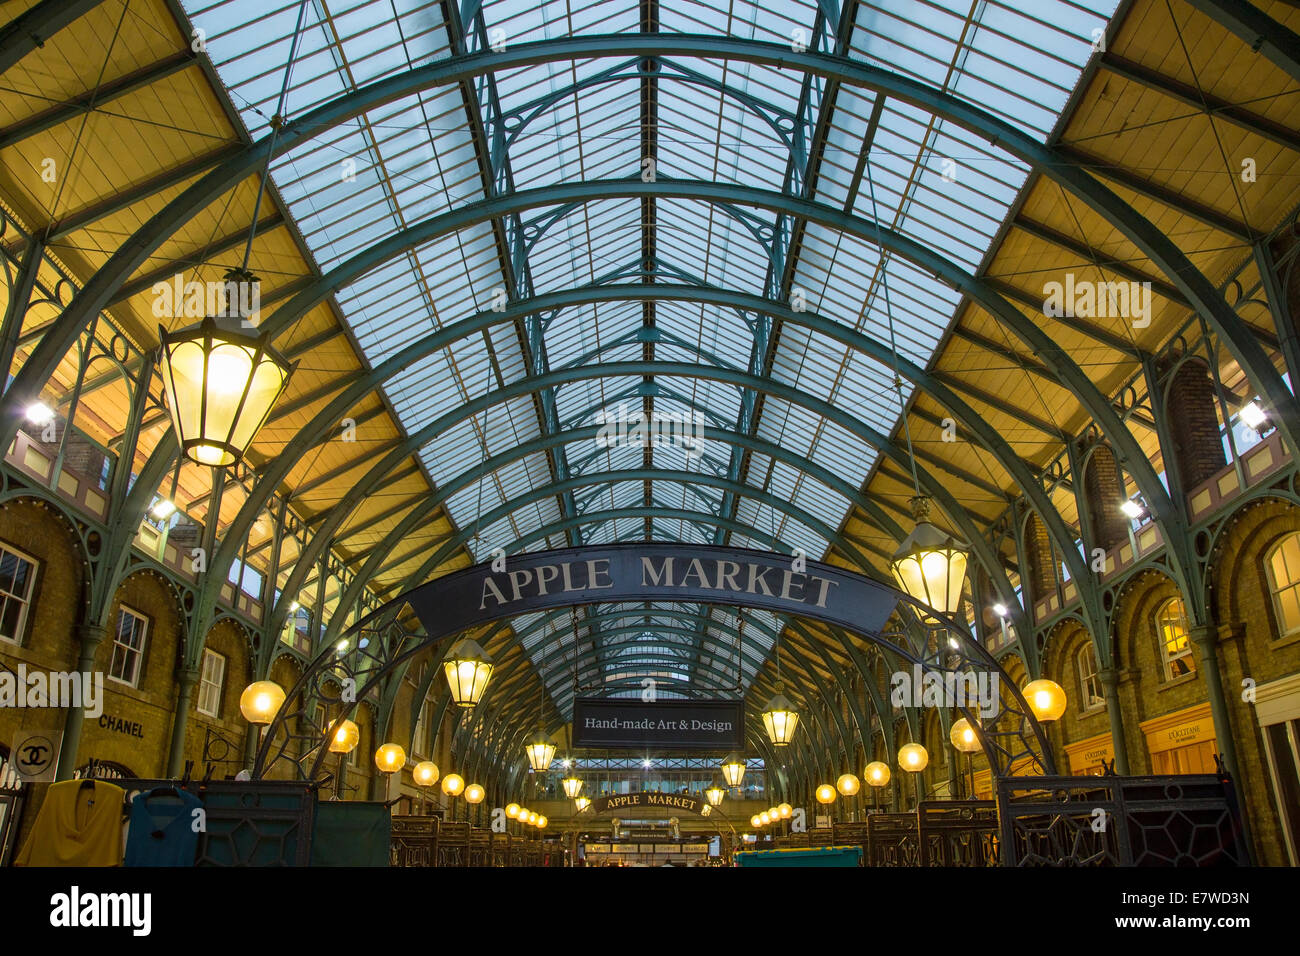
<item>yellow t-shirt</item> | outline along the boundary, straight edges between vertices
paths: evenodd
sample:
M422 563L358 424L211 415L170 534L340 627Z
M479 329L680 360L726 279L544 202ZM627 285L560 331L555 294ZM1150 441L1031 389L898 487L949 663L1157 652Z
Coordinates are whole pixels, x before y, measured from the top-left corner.
M122 839L122 814L125 790L105 781L90 781L93 786L82 789L83 780L71 780L51 784L32 830L14 862L15 866L51 867L64 866L106 867L121 865L123 856Z

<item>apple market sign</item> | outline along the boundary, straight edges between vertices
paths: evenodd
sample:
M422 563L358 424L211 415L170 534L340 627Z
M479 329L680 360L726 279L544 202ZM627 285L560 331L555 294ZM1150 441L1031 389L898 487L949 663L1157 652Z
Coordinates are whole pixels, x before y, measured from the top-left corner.
M901 595L894 588L833 566L784 555L726 547L642 543L551 550L513 556L488 564L481 564L435 579L405 595L432 639L500 619L578 604L638 602L703 602L764 609L777 613L811 618L862 633L878 634Z
M653 792L636 792L638 793L618 794L598 797L592 800L591 810L596 813L634 809L656 808L700 814L704 805L703 801L688 795L669 794Z

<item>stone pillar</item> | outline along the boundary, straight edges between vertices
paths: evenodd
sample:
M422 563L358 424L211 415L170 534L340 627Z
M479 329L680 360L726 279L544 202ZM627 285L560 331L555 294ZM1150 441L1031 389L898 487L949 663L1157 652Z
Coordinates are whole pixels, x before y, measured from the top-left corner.
M1127 743L1118 689L1119 673L1113 666L1099 669L1098 676L1102 684L1112 740L1113 755L1115 772L1119 775L1128 775L1130 771Z
M1253 862L1255 856L1245 797L1241 790L1235 740L1223 687L1223 680L1217 654L1218 641L1217 628L1209 625L1191 625L1189 629L1190 639L1197 649L1198 665L1207 690L1217 745L1225 767L1232 777L1238 793L1238 805L1241 816L1243 841Z
M199 674L197 668L187 668L180 669L177 676L178 691L176 700L168 760L165 777L172 778L180 777L184 762L185 739L193 690L198 680Z
M84 722L84 708L80 706L70 706L66 714L62 741L55 779L59 781L72 779L76 766L81 734ZM79 624L73 629L79 645L78 672L93 679L97 649L107 635L107 627L101 624Z

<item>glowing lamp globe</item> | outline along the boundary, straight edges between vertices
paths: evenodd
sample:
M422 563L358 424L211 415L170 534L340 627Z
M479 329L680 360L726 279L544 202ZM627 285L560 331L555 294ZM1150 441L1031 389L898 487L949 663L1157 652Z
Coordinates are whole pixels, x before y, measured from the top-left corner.
M221 467L232 465L242 458L284 390L294 368L270 346L270 332L260 334L254 329L245 329L238 320L206 318L198 325L170 333L159 327L161 376L170 418L183 455L197 464Z
M726 758L721 766L721 770L724 779L730 787L740 787L746 770L746 761L741 755L733 755Z
M384 773L391 773L399 771L406 765L406 755L404 749L399 744L387 743L378 748L375 755L375 762L378 769Z
M953 723L950 732L950 740L955 749L964 753L972 753L980 750L982 746L974 729L967 718L962 717Z
M792 817L793 809L789 803L783 803L778 806L779 815L781 819L788 819Z
M900 589L916 601L944 615L954 615L960 606L970 550L966 544L929 522L930 498L921 494L910 499L916 525L891 559L891 572Z
M241 713L247 722L257 725L270 725L286 698L286 693L277 683L268 680L254 682L247 686L241 695L239 705Z
M442 790L444 794L453 797L459 796L465 790L465 783L462 777L454 772L444 777L442 781Z
M511 802L505 809L506 816L510 819L517 819L519 816L522 808L516 803Z
M883 787L889 784L891 777L891 771L889 765L879 761L873 761L864 767L864 776L869 784L876 787Z
M548 818L544 815L539 815L536 820L536 825L538 829L543 829L547 826L548 822Z
M473 783L465 788L464 796L467 802L471 804L477 804L482 802L485 797L485 789L477 783Z
M769 825L771 821L770 815L766 810L757 815L761 825L764 826Z
M452 699L460 708L471 708L478 705L493 671L491 659L480 645L467 637L455 645L444 662L444 672Z
M529 810L527 813L527 822L531 825L536 825L539 819L539 814L534 811Z
M920 773L928 764L928 753L923 745L916 743L909 743L900 748L898 756L900 766L904 771Z
M1060 685L1048 679L1040 679L1031 682L1024 687L1021 693L1038 721L1052 721L1060 718L1066 709L1067 701L1065 693Z
M757 814L751 817L750 823L753 828L758 829L762 827L762 822Z
M763 723L772 746L781 747L789 745L798 726L799 716L793 709L791 702L784 696L782 686L778 684L776 693L768 703L762 714Z
M329 752L337 754L348 754L358 745L360 736L359 729L355 723L347 719L331 721L327 728L327 735L329 739Z
M566 797L573 799L577 798L581 791L583 786L583 780L574 776L566 777L562 782L562 786Z
M417 763L412 772L413 778L417 786L425 787L434 785L440 777L440 770L434 762L425 760Z
M860 788L860 782L858 777L851 773L845 773L839 777L836 784L836 788L841 795L847 796L851 796L857 793Z
M828 784L823 784L816 787L815 796L818 802L825 805L831 804L836 798L836 792L835 788Z
M726 793L725 789L715 784L705 790L705 796L710 806L719 806L725 797Z

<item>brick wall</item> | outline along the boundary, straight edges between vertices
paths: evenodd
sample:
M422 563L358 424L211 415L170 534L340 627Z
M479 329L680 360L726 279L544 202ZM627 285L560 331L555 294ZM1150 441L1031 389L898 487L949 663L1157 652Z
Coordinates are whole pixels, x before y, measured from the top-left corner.
M1216 406L1214 388L1207 363L1194 357L1181 365L1175 373L1168 389L1167 408L1174 446L1174 454L1184 488L1193 488L1218 473L1227 463L1219 433L1220 426Z
M1095 540L1085 543L1089 552L1099 547L1108 551L1127 540L1130 521L1119 508L1125 497L1119 468L1109 444L1101 442L1092 449L1084 468L1083 482L1084 488L1083 501Z
M1058 567L1052 551L1051 543L1044 524L1036 514L1031 514L1026 522L1024 535L1030 591L1035 602L1056 593L1059 580Z

